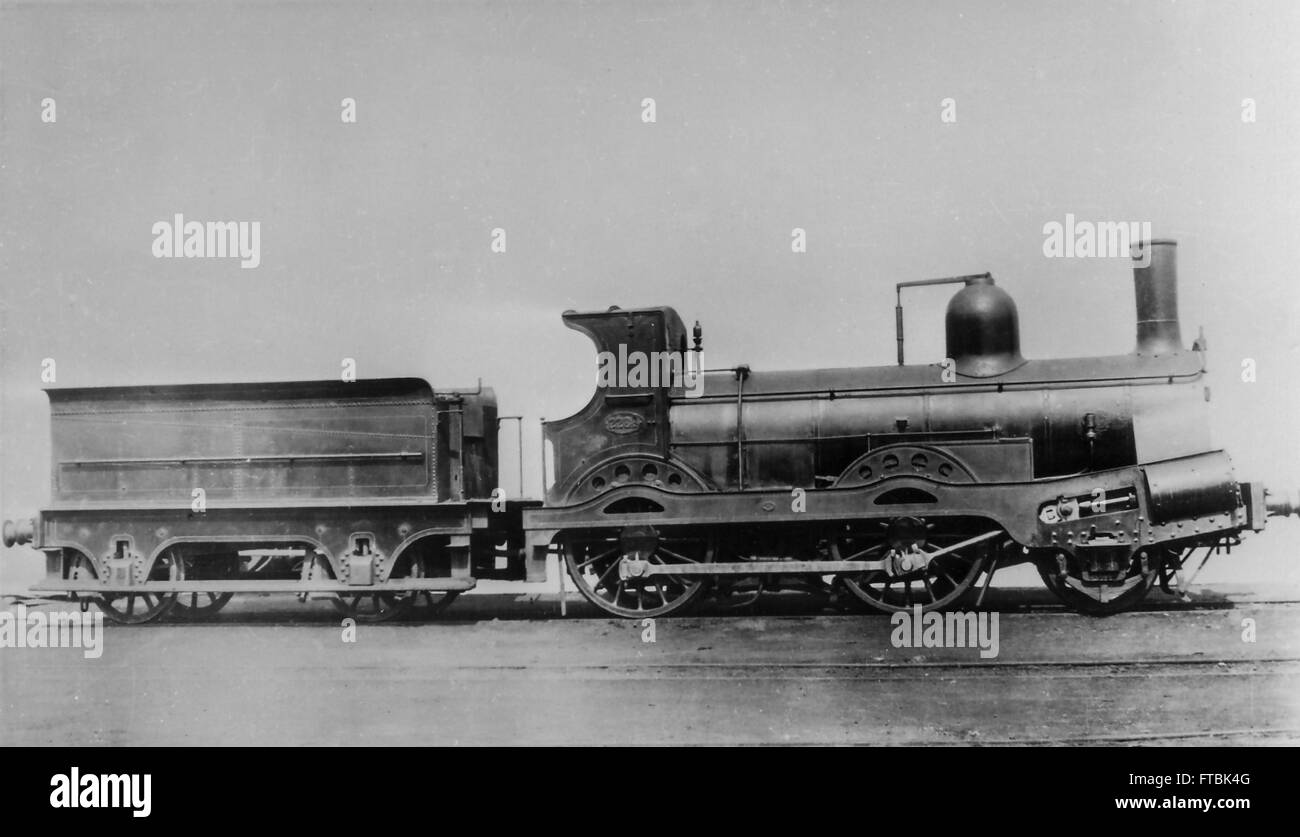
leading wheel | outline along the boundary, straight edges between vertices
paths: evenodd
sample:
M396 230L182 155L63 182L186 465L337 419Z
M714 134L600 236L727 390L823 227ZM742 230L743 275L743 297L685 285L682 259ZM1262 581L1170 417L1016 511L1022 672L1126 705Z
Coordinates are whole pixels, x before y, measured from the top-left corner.
M705 576L655 575L640 575L635 572L638 565L692 565L712 563L715 548L711 540L699 534L666 530L660 533L650 529L635 532L614 530L566 534L561 541L561 548L569 574L587 599L609 613L628 618L664 616L679 611L694 601L704 592L707 582Z
M1071 566L1064 574L1053 556L1039 558L1035 563L1044 584L1064 605L1079 613L1092 616L1107 616L1117 614L1134 608L1144 600L1159 576L1160 567L1167 553L1157 552L1158 561L1148 564L1148 570L1144 572L1138 559L1134 559L1123 582L1116 585L1107 585L1085 582Z

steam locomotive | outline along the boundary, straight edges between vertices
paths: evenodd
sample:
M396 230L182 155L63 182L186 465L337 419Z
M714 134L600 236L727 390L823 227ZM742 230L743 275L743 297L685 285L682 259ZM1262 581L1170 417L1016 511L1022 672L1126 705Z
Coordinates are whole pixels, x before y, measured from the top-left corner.
M1137 345L1130 355L1030 361L1021 356L1017 305L987 274L897 284L897 366L776 372L697 369L703 335L668 307L563 313L565 324L591 337L601 357L685 358L670 376L620 376L605 382L577 414L542 426L549 462L543 499L506 499L497 489L499 414L491 389L436 390L419 379L50 390L53 502L32 519L4 523L5 546L29 543L47 555L47 576L37 591L95 600L110 618L127 623L214 613L237 592L327 596L344 614L375 622L423 607L438 611L482 578L545 581L548 557L557 553L584 597L621 617L664 617L707 595L738 606L769 590L800 587L875 611L949 608L985 594L997 568L1031 561L1052 593L1071 609L1100 616L1132 608L1157 584L1172 591L1194 550L1219 551L1264 528L1267 515L1296 513L1300 503L1236 479L1228 455L1209 443L1202 339L1185 350L1177 316L1176 242L1156 239L1136 248ZM941 282L961 285L946 309L946 360L941 364L905 364L902 290Z

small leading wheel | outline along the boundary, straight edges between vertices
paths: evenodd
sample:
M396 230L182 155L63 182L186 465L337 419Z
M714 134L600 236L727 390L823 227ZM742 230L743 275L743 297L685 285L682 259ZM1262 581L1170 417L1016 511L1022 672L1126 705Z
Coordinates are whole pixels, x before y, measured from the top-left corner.
M1134 608L1144 600L1159 576L1161 566L1168 554L1152 550L1157 560L1148 564L1148 570L1143 572L1140 560L1134 559L1123 582L1117 585L1105 585L1085 582L1075 574L1072 566L1069 573L1062 573L1059 564L1050 553L1035 562L1039 573L1046 587L1067 607L1081 614L1093 616L1107 616L1117 614Z
M207 618L217 613L232 599L234 593L204 591L178 594L175 604L170 612L173 618L195 620ZM184 556L179 558L184 566L185 577L189 580L207 580L211 578L223 578L232 579L237 577L240 569L240 560L238 556L223 556L200 559L196 556Z
M711 540L699 534L667 530L659 532L650 527L630 527L621 531L587 531L568 534L561 540L561 548L569 573L584 596L603 610L618 616L632 618L665 616L678 611L690 604L704 592L707 582L705 576L637 574L637 568L647 565L692 565L712 563L715 548Z
M140 624L160 618L169 612L176 603L177 594L173 593L109 593L99 595L95 600L108 619L121 624ZM146 581L180 581L184 579L184 565L169 551L158 556L147 577ZM85 559L80 558L82 564L89 564Z
M405 590L388 592L340 593L331 600L339 613L363 623L375 623L388 621L402 616L409 612L417 599L423 595L424 591ZM389 579L414 578L425 578L425 561L409 551L398 558L389 575Z
M924 612L943 610L959 602L977 582L988 564L991 549L986 541L930 557L935 553L967 539L967 534L921 536L915 525L908 523L901 527L891 523L891 529L905 529L909 534L900 538L897 531L872 537L842 536L830 540L831 551L836 561L870 560L891 562L894 571L876 570L840 576L840 583L858 601L876 611L887 612L909 611L919 604Z

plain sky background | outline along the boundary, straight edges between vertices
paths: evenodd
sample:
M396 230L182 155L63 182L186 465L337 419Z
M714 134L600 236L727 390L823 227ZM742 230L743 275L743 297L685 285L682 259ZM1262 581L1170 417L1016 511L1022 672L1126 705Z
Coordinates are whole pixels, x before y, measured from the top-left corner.
M421 375L440 387L492 384L504 411L528 416L529 486L537 490L537 418L570 415L589 399L596 357L586 338L561 326L561 310L667 304L704 326L705 364L787 368L892 364L894 282L989 270L1018 301L1026 357L1122 354L1135 342L1132 277L1125 260L1045 259L1043 224L1064 219L1152 222L1156 236L1178 238L1184 339L1207 331L1216 441L1232 453L1242 478L1300 487L1296 437L1300 238L1300 3L1024 2L648 3L0 3L0 513L28 514L48 500L48 410L40 379L42 358L56 359L59 386L337 378L342 357L355 357L361 377ZM261 267L245 271L236 260L153 259L151 225L180 211L188 219L261 221ZM909 360L942 359L942 312L951 288L914 291L909 302ZM356 99L358 124L340 122L342 98ZM807 229L807 253L791 253L791 228ZM508 252L491 253L492 228L507 229ZM58 123L41 123L42 98L56 99ZM1257 361L1258 382L1240 381L1242 358ZM640 121L644 97L656 99L657 123ZM957 123L940 121L942 99L955 99ZM1242 122L1242 99L1256 100L1256 122Z

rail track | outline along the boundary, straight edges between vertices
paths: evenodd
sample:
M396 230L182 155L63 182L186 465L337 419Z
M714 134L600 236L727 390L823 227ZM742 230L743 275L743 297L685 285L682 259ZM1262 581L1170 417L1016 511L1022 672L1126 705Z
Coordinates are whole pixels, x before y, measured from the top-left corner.
M483 619L612 618L570 591L563 599L556 593L469 594L458 597L454 608L448 609L441 600L436 607L418 607L394 621L398 624L477 621ZM298 624L337 620L338 612L327 606L331 598L323 595L317 600L321 607L303 608L294 595L281 593L236 599L237 605L210 615L171 615L159 620L128 626L136 629L184 624ZM703 601L689 612L670 619L721 616L834 616L852 614L887 620L889 615L862 611L850 601L834 601L814 595L788 592L766 595L739 607L716 601ZM1290 590L1273 595L1230 596L1222 593L1198 591L1188 597L1154 595L1128 612L1132 614L1231 610L1243 606L1277 606L1300 605L1300 595ZM1080 615L1040 588L993 588L986 603L968 610L1005 613L1074 616ZM29 607L72 606L95 609L94 598L65 595L0 594L0 607L22 603Z
M114 627L103 632L103 656L91 661L75 650L4 649L5 677L0 678L0 743L275 744L729 744L1154 745L1300 742L1300 601L1288 594L1281 603L1224 599L1161 605L1100 620L1045 606L1046 596L1007 589L985 602L1000 609L1000 654L983 660L973 648L899 648L890 643L891 617L813 611L808 601L761 602L756 612L658 619L655 642L647 642L643 626L577 603L563 619L553 598L474 595L439 620L358 626L354 643L341 639L340 616L324 602L304 609L291 598L245 598L211 620ZM1242 642L1240 624L1245 617L1258 623L1258 642ZM48 600L26 604L47 611L69 603ZM221 720L196 726L195 717Z

